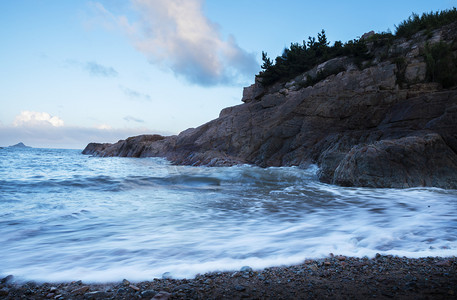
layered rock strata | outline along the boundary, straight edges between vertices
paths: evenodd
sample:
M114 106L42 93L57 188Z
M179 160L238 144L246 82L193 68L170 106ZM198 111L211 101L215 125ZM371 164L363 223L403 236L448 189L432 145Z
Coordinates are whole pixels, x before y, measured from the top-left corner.
M278 83L265 89L259 81L243 90L243 104L222 110L219 117L197 128L188 129L175 136L138 136L112 144L89 144L82 153L101 156L164 157L177 164L217 166L248 163L264 167L273 166L306 166L316 162L320 168L318 177L325 182L348 186L392 187L434 186L444 188L457 188L457 92L456 88L444 89L438 84L426 80L427 66L422 52L428 43L444 42L456 45L457 25L455 23L427 34L419 32L410 40L400 39L385 47L373 49L374 59L358 67L351 58L341 57L330 60L286 83ZM312 86L305 87L307 78L315 76L322 70L332 73L334 69L343 71L328 77ZM388 53L387 58L378 53Z

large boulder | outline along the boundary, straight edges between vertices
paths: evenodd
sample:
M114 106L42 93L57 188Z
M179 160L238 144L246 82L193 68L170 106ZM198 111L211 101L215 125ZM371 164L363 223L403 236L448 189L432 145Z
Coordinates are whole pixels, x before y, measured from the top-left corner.
M403 188L419 186L429 186L457 189L457 154L447 145L439 134L430 133L421 135L389 140L383 140L367 145L355 145L343 158L335 170L332 183L345 186L385 187L396 188Z

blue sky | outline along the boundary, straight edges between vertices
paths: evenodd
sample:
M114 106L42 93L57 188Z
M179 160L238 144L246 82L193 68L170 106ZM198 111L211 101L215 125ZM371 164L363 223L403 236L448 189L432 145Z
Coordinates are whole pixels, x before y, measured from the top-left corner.
M378 31L395 30L395 25L408 17L412 12L421 13L457 7L457 0L374 1L234 0L124 0L99 1L67 0L16 0L0 2L0 115L0 146L7 146L21 141L34 147L82 148L89 142L114 142L132 135L147 133L176 134L190 127L195 127L217 117L221 109L241 103L242 88L251 84L260 69L261 51L265 51L273 58L292 42L300 42L324 28L331 43L337 40L345 41L358 37L371 30Z

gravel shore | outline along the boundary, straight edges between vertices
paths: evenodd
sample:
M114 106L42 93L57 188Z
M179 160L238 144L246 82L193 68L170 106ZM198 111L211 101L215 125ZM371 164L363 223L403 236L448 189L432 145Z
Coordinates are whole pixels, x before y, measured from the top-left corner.
M14 276L7 276L0 281L0 299L7 299L320 299L324 298L341 299L457 299L457 257L430 257L416 259L377 255L374 259L337 256L331 254L328 258L317 260L307 260L299 265L284 267L274 267L261 270L253 270L247 266L236 272L217 272L199 275L192 279L184 279L178 280L170 278L158 279L141 282L130 282L126 279L119 283L89 284L79 281L64 283L44 283L38 284L34 282L20 283L15 282Z

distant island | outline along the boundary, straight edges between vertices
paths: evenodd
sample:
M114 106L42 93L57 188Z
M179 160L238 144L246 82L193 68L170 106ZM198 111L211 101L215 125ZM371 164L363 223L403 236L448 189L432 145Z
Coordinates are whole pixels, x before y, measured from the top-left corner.
M9 148L33 148L29 146L27 146L22 142L20 142L14 145L9 146Z

